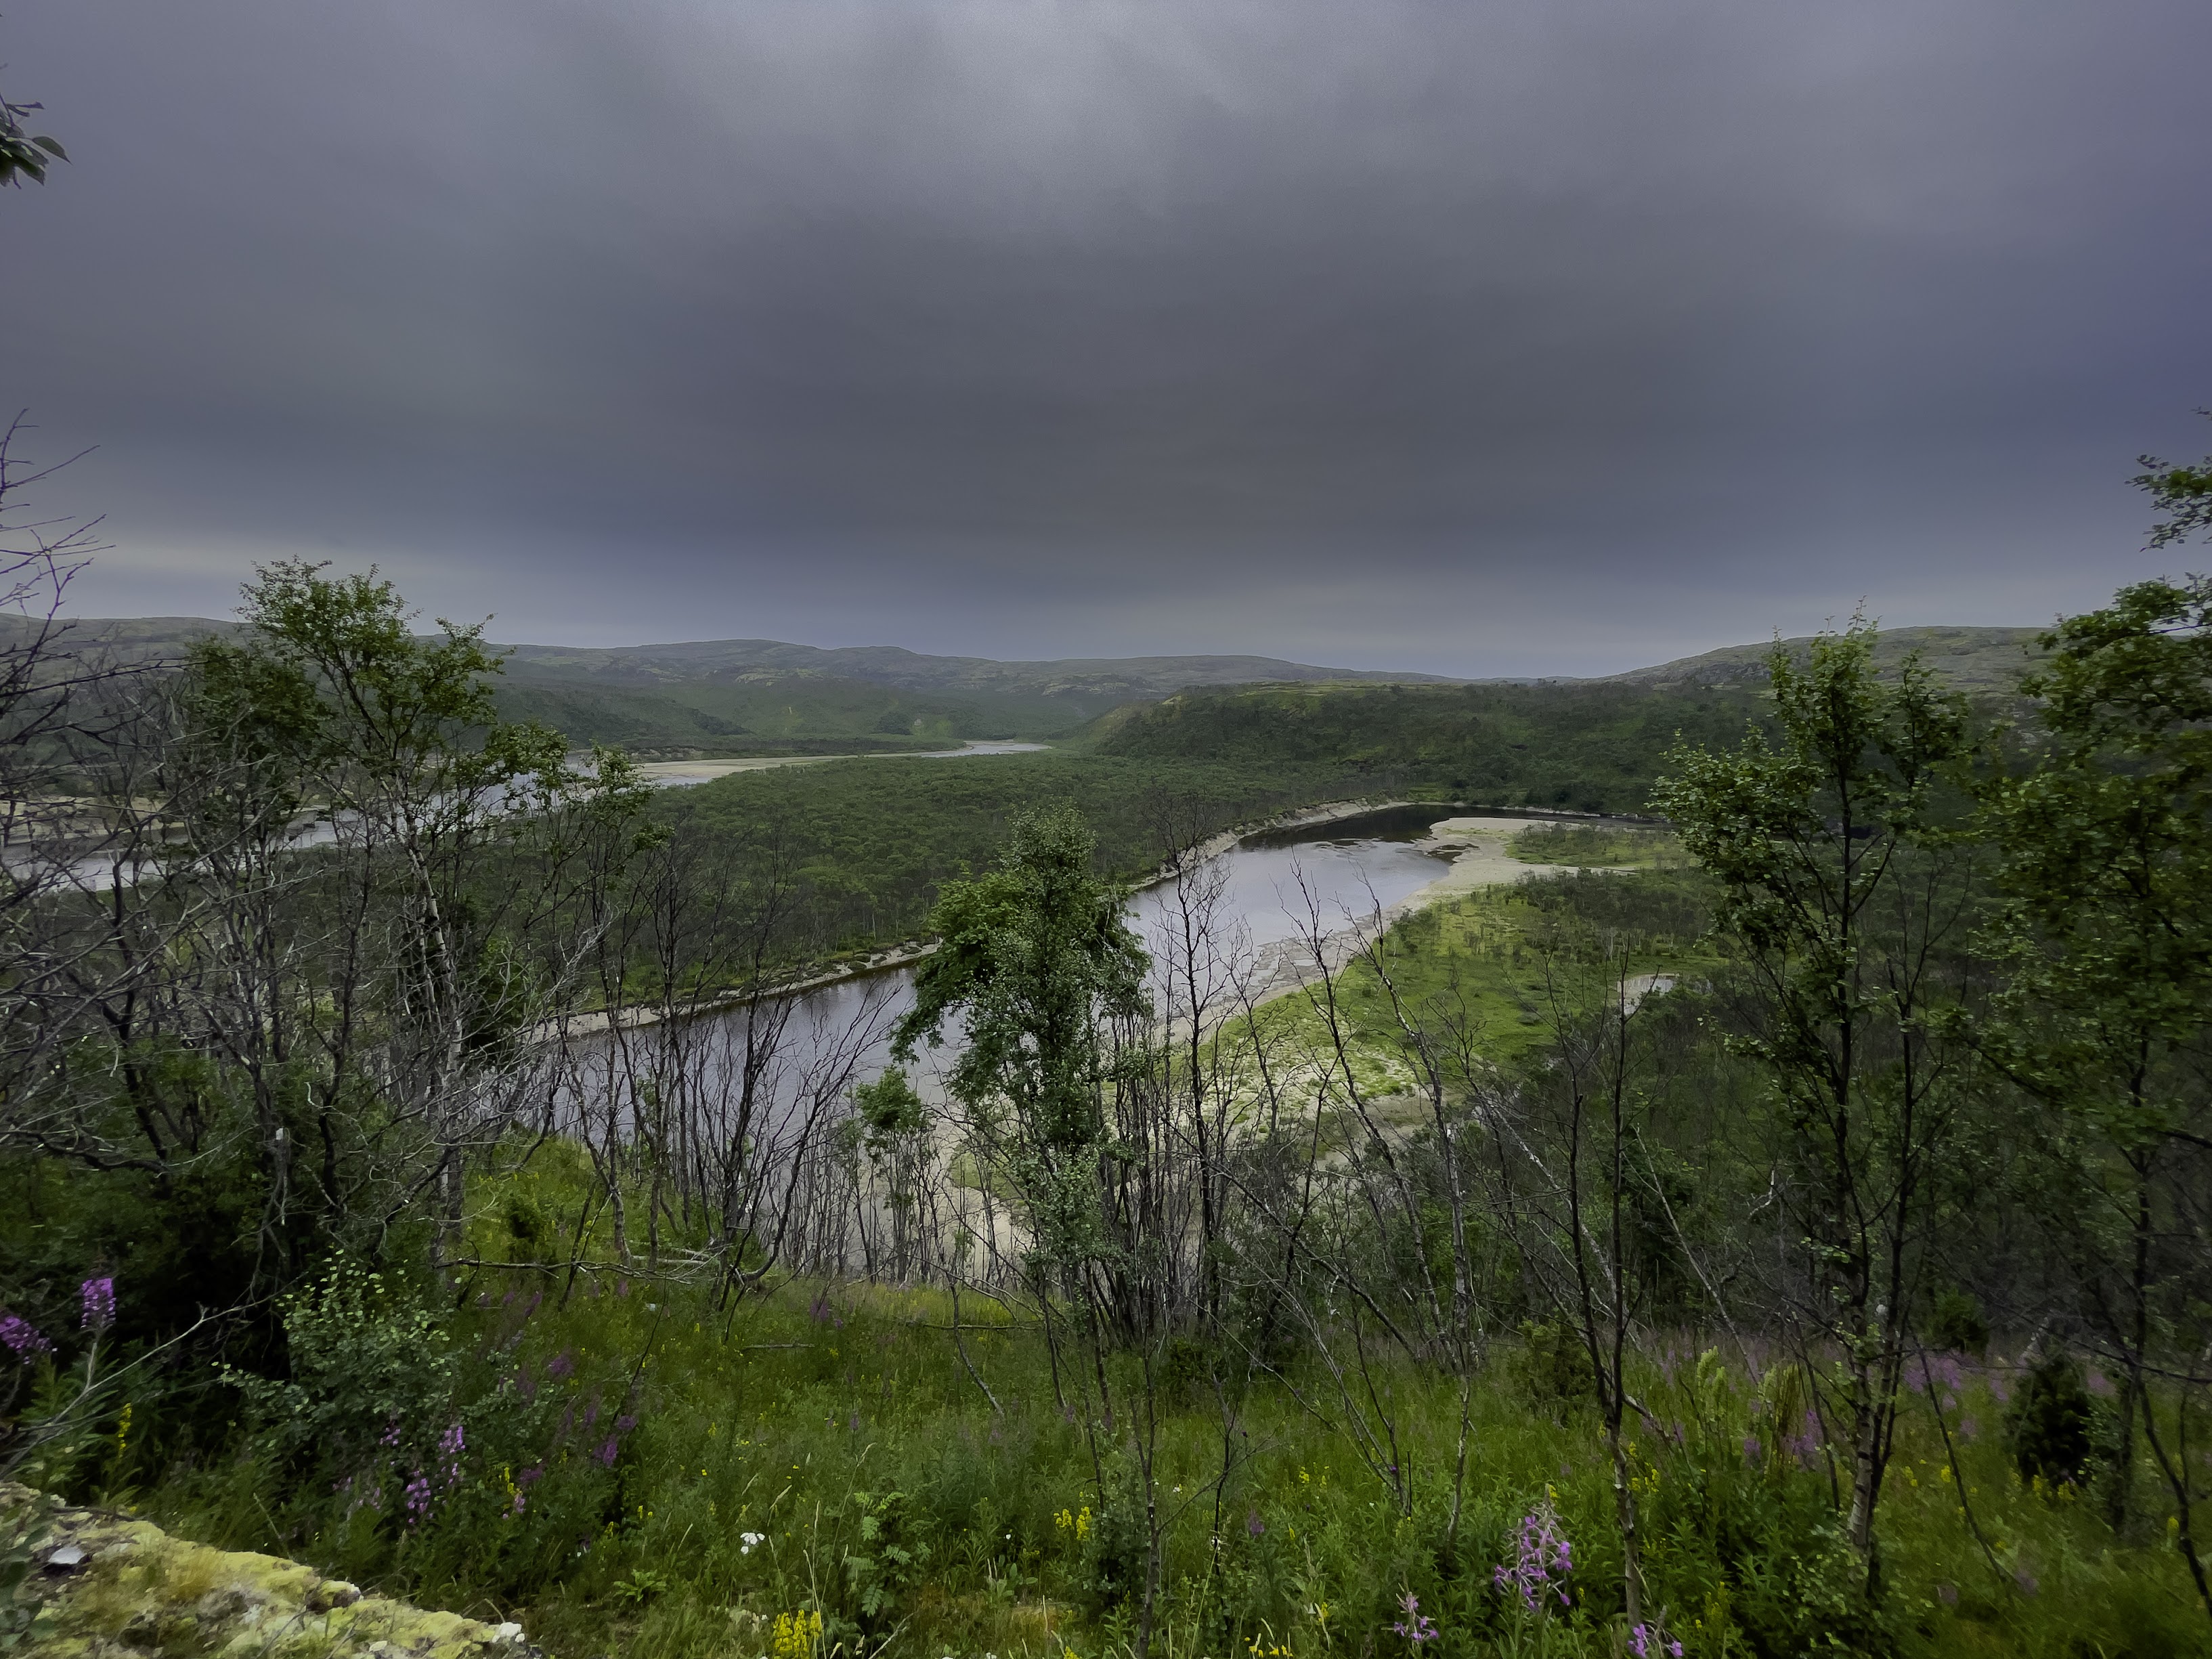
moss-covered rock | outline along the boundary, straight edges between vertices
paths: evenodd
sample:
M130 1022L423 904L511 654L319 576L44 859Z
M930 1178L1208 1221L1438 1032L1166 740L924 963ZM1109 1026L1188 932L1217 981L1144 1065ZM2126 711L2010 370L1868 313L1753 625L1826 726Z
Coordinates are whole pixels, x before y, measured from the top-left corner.
M543 1659L515 1624L492 1625L373 1595L294 1562L258 1553L222 1551L176 1539L149 1522L112 1512L66 1508L19 1484L0 1483L0 1541L21 1536L35 1521L46 1529L33 1552L33 1568L17 1593L44 1603L41 1633L20 1651L67 1659L147 1659L149 1656L254 1656L261 1659Z

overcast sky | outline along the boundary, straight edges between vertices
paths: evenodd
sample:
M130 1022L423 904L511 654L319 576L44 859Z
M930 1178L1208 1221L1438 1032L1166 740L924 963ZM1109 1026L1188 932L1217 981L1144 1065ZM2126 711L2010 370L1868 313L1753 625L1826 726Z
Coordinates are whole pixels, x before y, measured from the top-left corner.
M252 561L299 554L386 568L428 613L495 617L495 638L593 644L750 635L1023 658L1221 650L1467 674L1603 672L1870 610L1888 623L2039 623L2188 557L2143 553L2146 505L2124 483L2138 451L2203 455L2212 398L2212 4L2190 0L12 0L0 22L0 86L70 149L48 184L0 196L0 400L33 410L40 453L100 446L35 503L47 512L104 512L113 547L82 585L86 614L228 614Z

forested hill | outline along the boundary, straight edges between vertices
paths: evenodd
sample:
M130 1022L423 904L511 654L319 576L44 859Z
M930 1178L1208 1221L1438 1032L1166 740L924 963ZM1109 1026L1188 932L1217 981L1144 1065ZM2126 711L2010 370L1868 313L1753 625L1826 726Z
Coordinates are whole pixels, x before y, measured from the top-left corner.
M1446 677L1395 671L1346 670L1249 655L1199 655L1003 661L975 657L929 655L890 646L823 648L766 640L728 640L608 648L528 645L508 647L510 665L639 684L787 677L825 677L922 691L1006 694L1120 702L1164 695L1187 687L1285 681L1450 683Z
M1115 711L1092 728L1092 745L1100 755L1305 773L1332 768L1348 788L1425 788L1486 804L1626 811L1638 811L1677 736L1701 743L1733 744L1763 707L1750 688L1729 686L1671 690L1624 684L1571 683L1534 685L1271 685L1185 692L1155 704Z
M1917 653L1937 674L1958 690L1970 693L2009 692L2040 653L2035 641L2042 629L2027 628L1924 626L1883 629L1875 639L1875 662L1878 672L1893 673L1908 653ZM1606 683L1669 687L1764 685L1772 643L1725 647L1695 656L1607 677ZM1801 662L1807 657L1814 641L1808 636L1781 641L1782 648Z
M921 750L981 738L1067 739L1092 720L1101 753L1334 768L1351 778L1553 805L1621 807L1638 802L1676 728L1696 732L1708 714L1737 726L1763 679L1767 646L1741 645L1599 680L1455 682L1423 674L1340 670L1260 657L1216 655L1014 662L927 655L890 647L833 649L744 640L608 648L508 646L495 696L503 719L540 720L580 746L603 742L649 758L717 755ZM1960 627L1899 629L1877 637L1877 665L1891 670L1907 650L1918 650L1951 683L1972 692L2006 691L2031 659L2034 629ZM239 624L191 617L75 620L70 637L130 662L179 661L192 638L234 630ZM0 617L0 640L27 623ZM1783 643L1802 655L1808 640Z
M932 656L888 646L825 649L758 639L604 648L523 644L492 647L506 658L495 693L502 718L543 721L578 745L602 742L650 757L787 752L853 752L936 748L972 738L1060 738L1112 708L1185 689L1266 681L1445 683L1435 676L1325 667L1264 657L1210 655L1002 662L981 658ZM197 617L73 618L68 641L131 664L179 663L195 638L234 633L239 623ZM0 616L0 646L31 626L27 620Z

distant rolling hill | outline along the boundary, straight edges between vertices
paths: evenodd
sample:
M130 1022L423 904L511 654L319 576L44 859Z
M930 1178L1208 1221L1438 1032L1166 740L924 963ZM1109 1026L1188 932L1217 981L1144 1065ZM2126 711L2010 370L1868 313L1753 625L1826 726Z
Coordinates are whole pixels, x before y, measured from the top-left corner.
M2035 642L2039 629L1955 626L1923 626L1881 630L1876 639L1875 660L1878 669L1893 670L1909 653L1918 652L1929 667L1961 690L1974 693L2010 692L2039 655ZM1756 685L1764 684L1771 643L1722 647L1702 654L1609 677L1601 683L1659 687ZM1781 641L1783 647L1802 660L1814 641L1808 636Z
M576 744L608 743L652 759L768 753L917 750L977 738L1069 739L1109 752L1193 755L1209 743L1309 764L1328 749L1335 761L1430 778L1559 798L1541 757L1597 744L1559 775L1605 778L1611 803L1637 799L1649 772L1648 719L1674 719L1703 692L1751 693L1761 685L1769 645L1741 645L1600 679L1468 683L1428 674L1338 669L1263 657L1212 655L1012 661L928 655L891 647L821 648L760 639L611 647L509 645L497 699L507 717L543 720ZM1918 626L1881 634L1876 660L1888 667L1914 649L1961 690L1993 695L2009 690L2033 659L2033 629ZM234 631L240 624L192 617L76 620L73 635L134 663L177 660L194 637ZM1426 693L1399 702L1375 695L1389 686ZM21 618L0 617L0 641L29 626ZM1663 693L1659 704L1632 714L1638 693ZM1809 640L1782 642L1802 656ZM1565 696L1577 688L1610 696ZM1157 706L1157 718L1130 719Z
M507 655L497 698L505 716L543 720L578 744L603 742L651 757L923 749L976 738L1057 738L1076 731L1103 711L1133 702L1152 701L1186 687L1274 682L1443 682L1441 676L1337 669L1261 657L1222 655L1002 662L981 658L932 656L890 647L825 648L746 639L608 648L523 644L494 647ZM193 638L235 632L240 623L190 617L74 619L70 636L134 664L179 661ZM0 617L0 641L28 626L21 619Z

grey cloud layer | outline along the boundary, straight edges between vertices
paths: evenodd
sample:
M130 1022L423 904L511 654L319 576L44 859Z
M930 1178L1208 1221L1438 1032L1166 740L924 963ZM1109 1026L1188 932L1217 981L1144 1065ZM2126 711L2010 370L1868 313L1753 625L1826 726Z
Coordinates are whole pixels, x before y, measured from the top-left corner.
M2212 389L2202 302L2212 276L2200 162L2212 132L2196 73L2212 45L2212 9L2191 3L1477 3L792 0L790 3L195 5L83 0L1 20L10 96L40 96L79 161L46 189L1 202L13 292L37 297L0 346L7 389L61 439L104 442L82 477L125 544L94 592L121 608L172 609L249 556L292 549L386 560L431 603L501 614L501 633L580 640L764 634L1029 655L1243 648L1476 672L1621 666L1870 604L1897 620L2033 621L2141 569L2139 509L2117 481L2136 448L2197 442L2184 413Z

